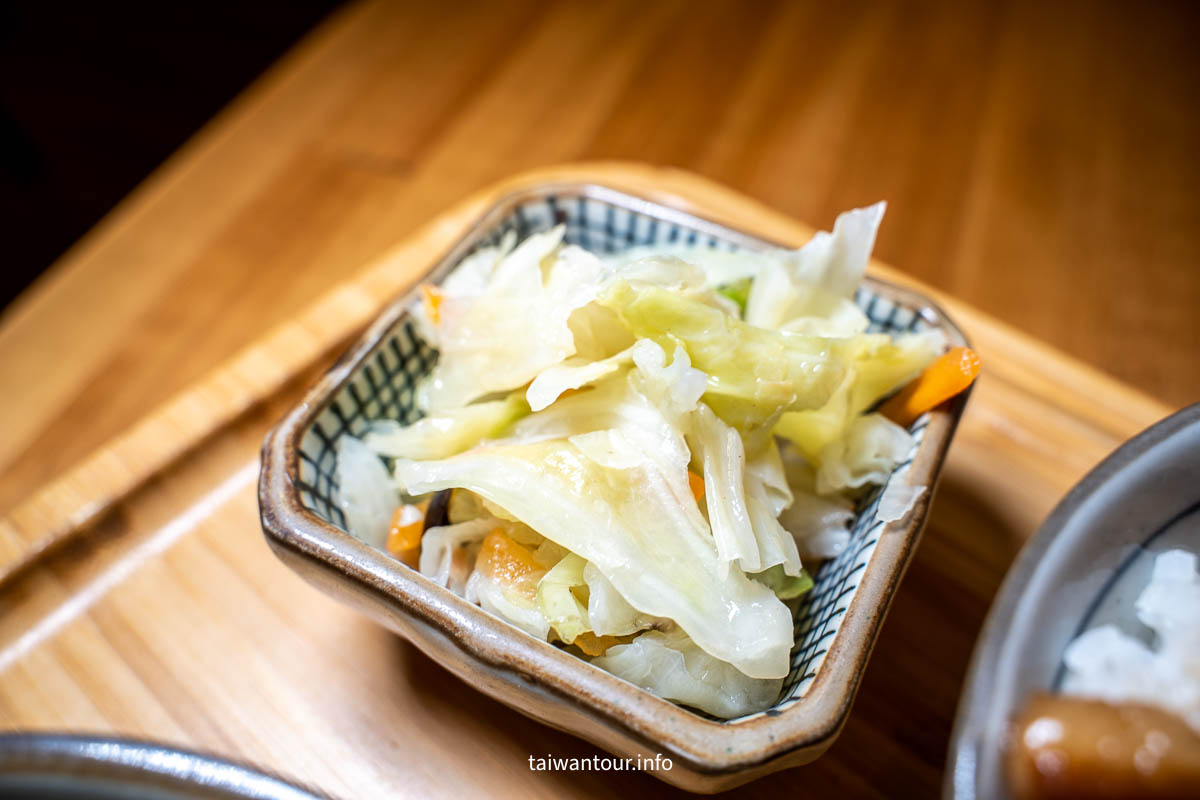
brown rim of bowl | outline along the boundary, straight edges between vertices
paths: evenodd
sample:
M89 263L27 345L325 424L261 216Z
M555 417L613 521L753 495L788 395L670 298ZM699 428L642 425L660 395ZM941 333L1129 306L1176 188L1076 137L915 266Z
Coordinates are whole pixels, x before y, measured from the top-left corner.
M440 281L474 246L480 238L519 204L549 195L592 198L636 212L692 227L755 251L780 245L690 213L598 184L553 182L525 187L502 197L472 224L442 258L384 311L267 436L263 448L259 495L261 523L271 542L376 594L391 610L425 620L469 656L493 668L511 672L571 704L588 706L606 725L677 758L698 773L721 775L760 766L796 750L815 748L837 735L845 722L880 627L914 551L934 493L927 490L904 521L887 523L819 671L802 698L783 711L773 710L734 724L710 720L658 697L545 642L518 633L516 629L389 556L361 542L302 507L292 476L298 475L298 439L362 361L403 317L422 281ZM969 392L934 410L909 472L913 484L934 487ZM952 344L967 345L966 337L935 303L915 291L869 277L864 280L877 294L916 310L927 321L945 331Z

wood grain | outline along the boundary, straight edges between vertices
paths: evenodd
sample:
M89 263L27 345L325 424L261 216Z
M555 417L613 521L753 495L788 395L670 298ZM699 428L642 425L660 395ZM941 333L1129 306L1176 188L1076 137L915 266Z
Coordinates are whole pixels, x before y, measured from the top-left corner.
M0 511L5 511L197 380L460 198L521 169L578 159L628 158L687 168L731 186L795 217L827 227L840 209L885 198L891 203L877 252L903 270L1140 387L1175 407L1200 397L1195 348L1200 338L1200 204L1194 187L1200 184L1200 74L1193 56L1200 20L1195 4L1011 0L982 3L633 2L581 3L522 0L501 3L366 3L347 7L291 53L199 134L0 318Z
M72 519L61 498L107 508L87 534L39 556L0 586L0 728L90 731L150 738L252 761L341 797L516 796L528 797L672 795L663 785L643 774L532 771L529 756L587 757L598 753L590 745L527 720L452 678L413 648L305 585L269 553L258 525L254 490L258 448L266 429L322 369L331 343L410 280L494 198L529 180L595 180L642 193L787 243L802 243L812 229L688 172L631 165L598 164L538 170L480 192L463 201L234 359L233 366L253 364L289 348L276 372L263 376L226 365L185 395L213 431L189 451L179 445L204 426L176 416L177 400L143 423L146 429L176 428L176 435L118 440L115 446L161 467L151 480L118 485L86 468L67 475L64 492L35 495L20 516L19 530L37 540L37 521ZM1066 489L1116 444L1166 412L1166 407L946 296L933 292L973 339L987 366L961 425L922 545L893 607L846 729L828 755L811 765L765 778L736 791L740 796L887 797L937 794L953 714L971 648L991 597L1020 545ZM892 268L874 263L873 274L913 283Z
M622 163L597 164L531 170L473 194L380 257L361 272L261 338L96 451L64 475L49 483L0 520L0 581L89 524L113 504L255 404L266 399L317 358L345 342L389 300L411 285L437 256L449 248L479 214L506 193L547 181L592 181L619 187L715 218L797 247L811 236L812 229L687 172ZM1119 432L1127 419L1153 421L1166 413L1160 404L1055 353L966 306L876 261L871 267L876 275L915 287L954 311L957 319L984 337L977 344L985 353L993 347L1003 357L996 366L1027 393L1046 394L1081 416L1099 407L1106 413L1092 424L1113 426ZM1092 384L1091 401L1071 407L1070 395L1056 397L1055 387L1064 381L1081 390Z
M745 797L936 795L957 693L985 610L1016 550L1071 484L1122 440L1200 393L1195 345L1200 339L1200 179L1200 74L1193 55L1200 19L1193 4L780 2L515 2L361 3L341 11L222 113L0 317L0 570L42 554L0 588L0 727L119 732L245 757L344 797L478 795L621 797L664 791L644 775L530 772L528 755L586 756L596 751L478 695L406 645L304 586L269 555L258 529L251 485L261 436L335 348L397 289L496 181L521 170L580 159L633 159L680 167L722 181L778 212L678 171L594 165L580 172L695 203L701 210L792 242L808 233L792 216L828 227L838 210L886 197L891 205L876 252L929 285L977 343L987 365L952 452L928 531L894 606L844 736L819 763L744 787ZM84 520L91 533L49 553L41 549ZM385 254L403 240L424 246L390 262ZM1044 339L1092 365L1062 357Z

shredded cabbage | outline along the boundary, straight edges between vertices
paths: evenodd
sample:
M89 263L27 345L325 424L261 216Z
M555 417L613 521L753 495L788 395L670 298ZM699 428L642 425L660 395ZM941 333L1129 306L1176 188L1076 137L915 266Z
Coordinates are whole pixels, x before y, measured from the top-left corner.
M576 554L568 553L542 577L537 586L536 598L539 610L564 643L571 644L581 634L592 629L588 616L588 608L575 593L576 587L586 587L584 572L587 562Z
M531 383L526 393L529 408L534 411L539 411L549 406L565 392L591 384L631 363L633 356L633 346L605 359L592 361L582 358L572 358L541 372Z
M565 242L562 225L518 243L512 234L470 256L414 316L441 356L418 401L428 416L412 424L376 423L360 445L347 445L342 507L354 533L378 544L399 492L413 496L452 488L448 523L423 534L420 571L539 639L574 644L598 665L662 696L725 718L760 710L776 700L794 642L789 602L813 588L807 562L835 557L849 542L855 497L865 486L888 483L878 509L887 519L904 516L926 489L888 478L914 445L908 432L869 410L913 378L946 347L944 337L926 332L899 336L868 333L868 319L852 300L867 265L884 207L882 203L839 216L831 233L819 233L801 250L754 252L689 247L643 248L603 259ZM496 528L511 539L508 552L524 577L513 584L495 576L490 548ZM394 459L393 484L383 488L376 452Z
M715 658L681 632L666 633L651 631L642 634L628 644L612 647L606 654L592 662L618 676L667 699L694 707L720 717L734 717L761 710L773 703L780 693L782 682L781 678L767 679L748 677L732 665Z
M807 593L814 585L812 578L802 570L800 575L795 576L787 574L781 565L776 565L767 570L751 576L771 589L782 600L794 599Z
M436 412L407 426L388 420L373 422L364 439L365 444L378 453L392 457L423 459L443 458L470 448L482 440L497 436L513 422L529 412L529 408L519 395L511 395L504 400L479 402L464 407Z
M376 453L356 437L345 435L338 439L336 447L336 477L339 488L338 504L344 515L349 533L364 542L376 547L384 547L392 515L399 501L396 490L383 463Z
M891 472L906 456L914 445L913 437L904 429L879 414L870 414L853 419L843 437L829 443L822 448L820 455L820 467L817 473L816 487L819 494L828 494L845 489L856 489L868 484L881 484L886 482Z
M477 603L486 610L543 641L549 637L550 624L534 600L515 593L481 571L477 570L472 572L466 584L464 595L467 600Z
M822 450L828 445L845 437L852 422L880 399L915 378L945 348L945 338L941 333L903 334L893 339L881 334L857 336L848 345L852 350L849 368L825 404L817 408L784 413L774 428L775 435L791 440L812 462L820 463Z
M746 319L749 323L769 328L779 328L798 318L844 318L847 314L856 322L865 320L850 301L864 274L885 207L883 202L872 206L843 213L837 219L832 233L818 232L802 249L792 252L776 252L766 259L751 288L747 302Z
M495 525L495 520L482 517L455 524L431 527L423 533L418 565L420 572L443 586L458 585L460 593L465 586L467 566L474 554L464 552L459 560L459 570L455 569L455 554L461 548L466 549L479 543Z
M764 484L747 470L743 442L737 431L723 422L703 403L692 415L691 431L695 441L692 451L698 453L702 464L709 523L719 556L726 564L735 561L747 573L758 572L780 563L790 575L801 574L800 560L794 541L779 524Z
M441 354L430 380L423 388L422 400L430 412L460 407L486 394L516 389L534 379L541 371L576 353L574 338L568 323L572 312L594 299L603 263L579 248L561 246L564 229L560 226L548 232L532 235L494 265L485 292L476 296L447 296L441 304L436 337Z
M878 518L885 522L897 521L905 518L926 490L926 486L915 486L896 480L891 480L884 489L880 497L878 508Z
M584 567L583 576L588 589L588 600L587 605L588 619L594 633L598 635L624 636L653 627L667 621L638 612L616 589L597 567L589 563Z
M724 421L740 429L751 428L776 419L781 412L820 407L828 400L846 372L844 362L835 351L843 346L840 341L787 333L755 327L703 302L657 287L637 287L627 282L619 282L606 289L599 302L615 310L637 337L653 339L666 351L682 345L693 366L709 376L705 400Z
M791 615L769 590L747 578L740 570L728 570L720 560L703 519L689 493L686 476L667 474L652 456L643 456L637 467L618 469L596 463L568 441L552 440L531 444L489 445L441 461L421 462L397 460L395 478L410 493L419 494L462 486L491 500L548 538L595 564L631 605L646 614L672 619L708 652L755 678L780 678L787 674L792 637Z
M802 559L824 560L838 556L849 543L851 526L854 519L854 505L848 498L840 494L822 496L816 493L816 473L810 464L789 445L779 449L787 483L793 490L793 500L779 515L779 522L794 537Z

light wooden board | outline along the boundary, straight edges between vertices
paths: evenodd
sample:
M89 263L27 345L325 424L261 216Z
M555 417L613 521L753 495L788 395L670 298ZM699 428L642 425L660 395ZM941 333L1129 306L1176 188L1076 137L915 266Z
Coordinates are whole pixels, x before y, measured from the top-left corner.
M895 2L734 2L730 0L460 0L443 2L349 2L197 134L0 317L0 515L27 496L318 297L374 256L468 194L520 170L575 160L631 159L686 168L737 189L794 217L828 227L839 211L884 199L890 204L876 250L886 261L1174 405L1200 400L1200 373L1195 369L1200 307L1200 71L1192 67L1200 17L1197 4L1022 0Z
M729 190L684 172L625 164L592 164L540 170L484 190L459 203L293 319L286 321L136 427L21 504L0 526L8 540L3 565L24 566L0 585L0 728L100 731L152 738L250 760L343 797L506 796L621 796L667 792L656 780L638 774L534 772L529 756L589 756L592 746L527 720L458 682L408 645L305 586L272 557L259 530L254 495L258 448L265 431L336 351L387 299L406 286L500 193L533 180L596 180L654 197L787 243L802 243L810 229ZM1071 484L1120 442L1166 414L1168 408L958 302L934 292L981 352L985 369L954 443L928 529L880 639L849 723L830 753L812 765L766 778L739 790L744 796L778 797L780 792L847 797L932 796L939 788L950 726L970 650L991 598L1015 552ZM875 275L913 283L885 265L873 264ZM44 544L65 537L65 545L46 551Z

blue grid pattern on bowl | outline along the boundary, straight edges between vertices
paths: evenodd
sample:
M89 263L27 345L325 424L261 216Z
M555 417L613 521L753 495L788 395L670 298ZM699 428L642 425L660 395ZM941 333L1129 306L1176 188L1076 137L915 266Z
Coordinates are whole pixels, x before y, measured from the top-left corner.
M297 489L302 506L322 519L345 530L345 519L337 503L336 442L343 434L361 436L371 420L392 419L408 424L420 416L415 403L415 387L431 370L438 357L405 314L365 358L301 437ZM495 244L511 229L520 239L559 223L566 225L565 241L608 255L644 245L693 245L736 250L741 244L679 221L632 209L594 197L550 195L521 202L511 213L479 238L477 248ZM822 563L813 574L814 586L797 610L792 665L775 706L768 713L777 713L799 701L815 679L865 571L885 523L876 514L883 487L877 487L859 500L848 546L840 556ZM863 286L854 299L869 319L871 331L891 333L925 330L932 326L919 309L895 303ZM904 480L929 420L926 414L909 428L917 443L904 462L894 470L889 480ZM728 721L734 723L761 715L756 714Z

